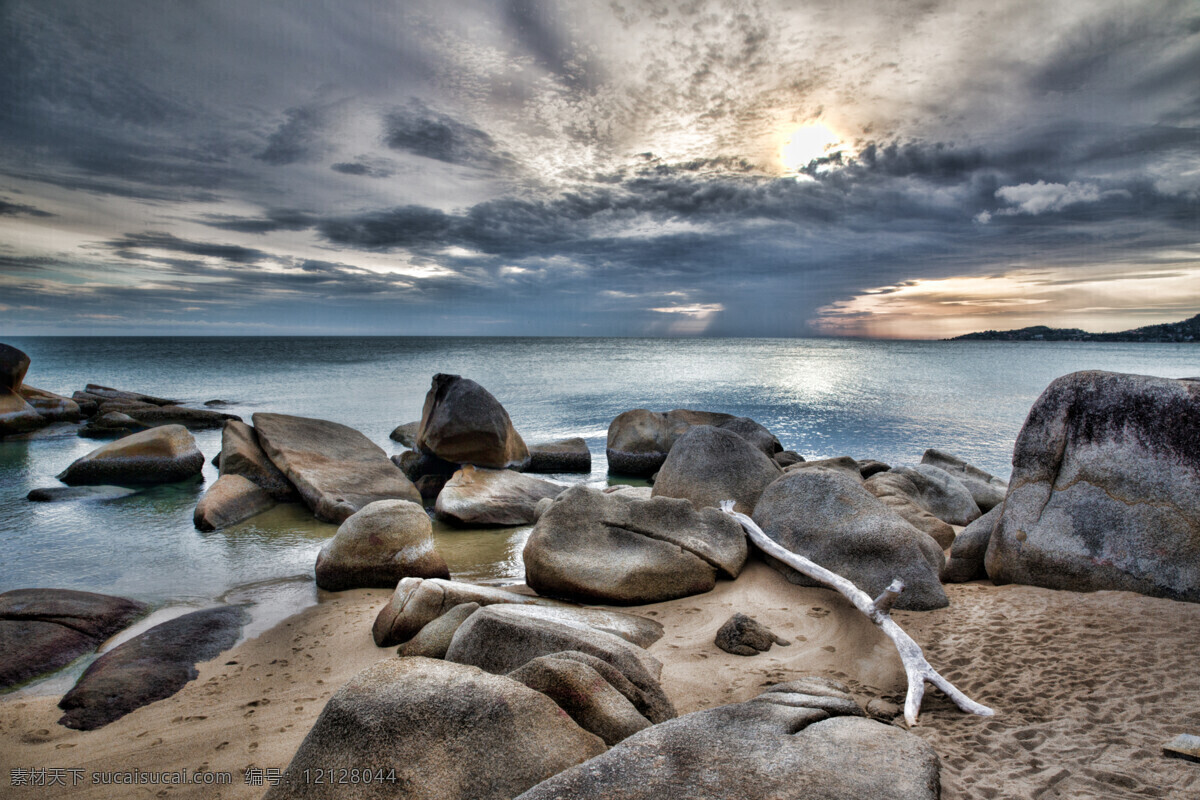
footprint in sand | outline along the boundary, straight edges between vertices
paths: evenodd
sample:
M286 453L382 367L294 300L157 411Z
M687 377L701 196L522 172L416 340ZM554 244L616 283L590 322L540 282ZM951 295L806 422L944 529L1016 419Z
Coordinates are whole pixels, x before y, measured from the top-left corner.
M220 751L224 749L229 746L230 742L226 741L223 741L214 748L215 751Z

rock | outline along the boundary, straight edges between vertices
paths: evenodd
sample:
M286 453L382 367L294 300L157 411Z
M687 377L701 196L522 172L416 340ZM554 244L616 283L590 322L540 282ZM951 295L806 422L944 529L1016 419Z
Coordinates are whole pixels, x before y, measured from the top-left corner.
M955 539L951 548L950 557L941 575L943 582L953 582L957 583L986 578L985 555L994 529L1000 518L1003 505L996 506L964 529Z
M707 507L718 508L722 500L735 499L735 510L750 515L765 487L782 475L781 469L766 455L741 436L728 430L698 424L690 428L675 442L655 481L651 496L687 499L697 510Z
M537 503L544 498L554 498L566 488L562 485L530 477L511 470L476 468L467 464L443 485L436 497L435 509L439 519L455 524L474 527L483 526L513 526L533 523L536 517L535 510Z
M194 526L201 531L217 530L235 525L273 507L277 502L268 492L246 478L238 475L222 475L208 489L198 502L193 515Z
M534 508L534 522L538 520L544 515L545 511L549 509L553 502L553 498L546 497L538 501Z
M414 483L422 477L429 476L443 478L443 483L460 469L460 465L444 460L434 456L410 450L390 457L391 459Z
M110 500L128 496L137 492L134 488L117 486L97 485L95 486L57 487L34 488L27 495L27 499L36 502L55 502L77 500Z
M862 480L862 476L859 461L847 456L836 457L796 463L784 469L785 474L801 470L832 470L841 472L851 477Z
M873 475L864 482L864 487L890 508L915 527L929 535L943 550L951 546L955 539L955 531L951 525L936 517L918 503L921 493L910 477L898 471L885 471Z
M421 496L424 504L434 504L445 485L448 479L444 476L438 475L423 475L414 483Z
M1073 591L1122 590L1200 603L1200 382L1104 372L1076 372L1055 380L1034 404L1014 447L1012 478L999 523L992 534L985 560L988 576L997 583L1020 583Z
M529 453L525 443L514 428L507 412L495 397L474 381L457 376L438 373L433 378L431 388L426 396L417 443L420 451L453 463L500 469L511 468L521 469L529 462Z
M573 619L582 624L610 632L642 647L647 647L664 635L661 623L635 615L600 609L586 609L558 601L486 586L481 586L455 581L433 579L405 578L399 582L389 602L378 614L373 627L373 636L376 644L381 647L408 640L425 626L460 604L474 602L482 606L497 604L520 605L524 607L536 607L543 616L549 615L563 623Z
M254 413L253 420L260 444L267 455L293 485L318 519L337 524L376 500L391 499L407 500L420 505L421 497L416 488L388 458L384 451L358 431L335 422L271 413Z
M0 594L0 692L9 689L65 666L80 656L93 651L112 635L127 627L150 610L145 604L124 598L64 589L17 589Z
M397 656L414 657L443 658L457 629L473 612L481 607L478 603L472 602L457 605L425 625L413 638L400 645L397 651Z
M356 588L392 588L403 578L412 577L431 578L450 578L445 559L434 549L431 523L421 504L405 500L380 500L371 503L346 519L335 534L322 548L317 558L315 572L317 586L330 592Z
M288 479L275 465L262 448L254 428L239 420L230 420L225 422L222 434L222 444L217 465L222 476L239 476L247 479L266 491L279 503L300 501L300 495Z
M71 399L23 384L17 393L40 415L49 422L78 422L82 417L82 412L78 403Z
M532 445L529 446L530 459L524 470L525 472L542 473L591 473L591 455L585 440L579 436L556 441Z
M1189 734L1180 734L1162 746L1164 754L1169 757L1180 758L1195 762L1200 762L1200 736Z
M873 475L890 470L891 468L889 464L870 459L858 461L858 466L860 475L864 480L869 478Z
M24 379L31 362L27 354L15 347L5 344L0 344L0 389L12 393L17 393L21 390Z
M89 666L76 684L59 702L59 708L66 712L58 723L75 730L95 730L145 705L171 696L199 674L194 664L212 659L233 645L250 616L242 606L223 606L189 613L156 626L105 653Z
M686 797L690 800L787 800L883 798L890 800L935 800L939 795L939 758L931 746L922 739L899 728L866 719L844 686L812 678L778 685L750 701L692 713L638 732L603 754L548 779L519 796L516 800L573 800L611 798L646 800Z
M641 648L648 647L663 636L663 628L661 624L651 619L627 613L597 608L588 608L571 605L538 603L534 604L506 604L506 612L512 616L544 620L579 629L596 630L619 637Z
M509 673L509 677L550 698L584 729L598 736L610 747L651 724L633 705L628 699L607 682L600 673L580 661L551 655L536 658Z
M147 426L140 423L128 415L121 412L109 411L102 413L98 413L90 419L88 423L80 428L77 433L80 437L101 439L108 438L121 438L136 432L147 430Z
M801 463L805 461L804 457L794 451L786 450L773 454L772 459L781 469L796 463Z
M569 659L585 664L602 676L607 683L623 695L641 715L652 723L662 722L676 717L677 713L665 694L656 691L644 692L632 683L617 667L605 660L579 651L560 651L550 656L557 659Z
M741 436L769 457L783 450L777 439L759 424L747 418L739 418L727 414L679 409L664 413L653 412L645 409L636 409L619 414L609 425L606 448L609 472L637 476L649 476L659 470L677 439L691 427L697 425L707 425L728 430Z
M221 399L209 399L202 404L206 407L215 408L228 407L237 404L234 402Z
M490 675L474 667L423 658L400 658L384 660L359 673L333 695L292 759L279 784L268 789L263 800L344 797L347 791L364 800L403 797L409 800L507 800L543 780L604 751L601 739L583 730L548 697L502 675ZM347 786L305 780L305 772L319 770L339 774L342 769L381 772L386 779Z
M80 408L81 412L84 417L92 417L97 411L99 403L96 398L84 392L76 391L71 398Z
M30 363L29 357L17 348L4 344L0 344L0 438L12 435L25 433L45 426L48 422L20 393L25 375Z
M897 577L907 586L896 603L897 609L928 610L949 605L937 575L944 563L943 552L929 536L913 527L864 488L860 478L835 469L805 469L788 472L764 491L752 517L769 537L789 549L847 578L872 597L877 596ZM816 585L810 578L767 558L789 581L803 585Z
M1002 480L952 455L931 448L926 450L920 463L942 469L962 483L969 491L978 508L985 513L1004 501L1008 484Z
M959 480L940 468L924 464L912 468L904 467L892 469L889 474L906 476L915 486L917 493L913 498L917 504L936 517L952 525L966 526L979 517L981 513L970 492Z
M102 386L96 384L88 383L85 387L84 392L94 398L105 400L129 401L158 406L178 405L180 401L133 392L124 391Z
M402 424L398 426L389 434L389 438L400 443L409 448L416 449L420 426L420 420L416 421Z
M149 427L165 425L182 425L191 430L209 430L222 428L228 420L241 421L240 416L204 409L188 408L174 405L152 406L127 408L125 413L143 425ZM107 408L109 403L102 407Z
M779 637L763 624L748 616L740 613L735 613L718 629L713 643L723 651L733 654L745 656L753 656L769 650L773 644L789 646L790 642Z
M613 485L605 487L601 490L604 494L623 497L627 499L646 500L650 500L653 495L653 486Z
M538 657L566 651L578 651L605 661L625 676L638 691L641 698L639 710L653 722L674 716L674 709L658 682L662 667L660 662L643 649L613 634L584 626L571 626L555 620L539 618L525 613L527 608L508 605L494 605L477 610L458 629L445 656L447 660L476 666L495 674L506 674Z
M205 458L200 452L192 435L182 426L168 425L132 434L95 450L78 459L57 476L59 480L71 486L82 485L112 484L126 486L149 485L182 481L200 474Z
M527 584L538 593L592 602L626 604L658 602L708 591L714 587L717 573L735 579L745 562L748 550L744 533L730 517L711 507L697 512L687 500L662 497L641 501L576 485L561 494L537 522L523 550Z

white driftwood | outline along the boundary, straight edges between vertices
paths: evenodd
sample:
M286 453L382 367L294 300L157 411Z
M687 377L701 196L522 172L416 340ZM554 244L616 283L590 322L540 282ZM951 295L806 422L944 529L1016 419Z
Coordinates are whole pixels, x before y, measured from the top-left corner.
M768 537L751 518L741 513L733 511L734 501L729 500L721 502L721 508L741 525L751 539L762 551L804 574L840 592L859 610L871 619L894 643L900 655L908 680L908 688L904 710L906 722L911 726L916 724L927 681L939 688L963 711L983 716L994 715L993 709L973 701L935 670L926 660L920 647L889 615L889 608L905 587L900 580L896 580L874 601L851 581L783 547Z

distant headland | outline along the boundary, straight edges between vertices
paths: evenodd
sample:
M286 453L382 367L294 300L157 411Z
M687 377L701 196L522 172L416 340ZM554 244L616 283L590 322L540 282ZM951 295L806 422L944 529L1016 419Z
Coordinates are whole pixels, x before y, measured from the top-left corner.
M1106 333L1092 333L1079 329L1065 329L1037 326L1001 331L991 330L960 335L950 340L1029 341L1084 341L1107 342L1200 342L1200 313L1191 318L1180 322L1146 326L1125 331Z

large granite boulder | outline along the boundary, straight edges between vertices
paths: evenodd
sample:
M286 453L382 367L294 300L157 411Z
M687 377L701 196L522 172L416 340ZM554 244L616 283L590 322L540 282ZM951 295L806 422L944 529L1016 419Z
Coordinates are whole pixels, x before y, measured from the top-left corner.
M560 495L539 518L523 550L526 583L538 593L589 602L624 604L654 603L712 590L718 574L735 579L749 554L744 533L730 517L712 507L697 511L689 501L665 497L637 500L576 485Z
M566 439L543 443L529 445L530 460L523 471L538 473L591 473L591 454L585 440L579 436Z
M503 604L536 607L536 612L544 618L552 618L565 624L581 624L609 632L640 646L647 647L663 635L663 626L655 621L631 614L601 609L583 608L563 602L498 588L440 579L405 578L398 583L392 596L376 617L372 632L375 643L381 647L406 641L444 614L464 603L475 603L481 606Z
M399 646L397 656L408 657L417 656L440 659L444 657L457 630L473 612L481 607L479 603L471 602L457 605L422 627L415 636Z
M457 471L442 487L436 497L435 510L439 519L454 524L474 527L483 526L513 526L534 523L537 503L542 499L555 497L566 488L562 485L531 477L512 470L477 468L467 464Z
M805 470L832 470L841 472L852 478L863 480L862 467L862 462L848 456L839 456L822 459L802 461L791 464L782 470L786 473ZM864 462L873 464L878 462Z
M254 428L239 420L226 421L222 433L222 444L217 465L222 476L231 475L246 478L267 492L278 502L294 502L300 500L300 496L293 485L263 451Z
M1095 371L1073 373L1053 381L1032 407L1014 447L1012 478L999 523L992 534L986 556L987 574L996 583L1021 583L1074 591L1125 590L1200 603L1200 380L1179 380Z
M949 557L941 575L943 582L953 582L957 583L986 578L985 557L992 533L1001 516L1003 505L994 507L985 514L965 528L955 539L951 548Z
M618 415L610 424L607 437L606 452L610 473L649 477L660 469L676 441L690 428L697 425L705 425L725 429L737 434L769 457L783 449L779 442L770 432L753 420L720 413L678 409L664 413L654 412L644 409L634 409Z
M76 460L57 476L60 481L70 486L106 484L129 486L179 482L200 475L205 460L190 432L181 425L168 425L135 433L101 447Z
M200 531L210 531L229 527L248 519L273 507L277 502L268 492L249 480L239 475L222 475L207 490L198 502L193 515L194 526Z
M39 588L13 590L0 594L0 692L63 667L79 657L96 649L107 639L147 613L150 609L145 604L125 598L72 590Z
M364 800L404 797L408 800L507 800L541 781L605 751L603 740L583 730L547 696L503 675L491 675L475 667L424 658L399 658L381 661L355 676L332 696L285 771L279 784L269 788L263 800L299 798L344 798L349 793ZM317 770L338 773L353 770L381 773L384 779L349 786L305 780L305 772Z
M921 492L911 478L899 470L876 473L865 481L864 487L886 505L919 530L923 531L936 541L941 548L945 549L951 546L955 539L954 527L930 513L920 502Z
M629 699L608 683L602 675L590 666L572 658L559 658L555 655L537 657L509 673L509 677L549 697L584 729L598 736L610 746L649 726L651 722L640 713Z
M263 450L297 490L317 518L329 522L339 523L374 501L386 499L408 500L420 505L422 501L419 492L382 449L357 430L334 422L272 413L254 413L253 418L254 427Z
M36 412L49 422L78 422L82 417L82 412L78 403L71 399L43 390L26 385L22 385L18 393Z
M458 375L435 374L425 400L417 444L418 450L450 462L500 469L511 468L521 469L528 463L529 453L526 444L514 428L507 412L497 399L476 382Z
M172 696L199 674L194 665L214 658L235 643L250 616L243 606L223 606L193 612L160 624L105 653L89 666L76 684L59 702L59 708L66 712L58 722L66 727L81 730L97 729L147 704Z
M520 795L517 800L660 800L685 797L689 800L812 800L817 797L832 800L937 800L940 790L940 762L931 745L905 730L865 718L845 686L816 677L778 684L751 701L695 712L638 732L596 758L558 774Z
M931 448L926 450L922 457L921 464L933 466L943 470L953 476L969 490L976 504L982 512L986 513L1004 501L1008 485L1005 481L950 454Z
M392 588L404 577L450 578L446 562L433 546L432 523L421 504L405 500L381 500L370 503L344 521L335 535L322 548L316 560L315 573L318 587L332 592L355 588Z
M527 606L493 605L475 611L457 630L446 653L446 660L477 666L494 674L506 674L539 657L567 651L576 651L599 659L616 668L638 691L634 706L653 723L676 716L674 708L663 692L658 680L662 669L662 664L645 650L616 635L586 626L570 624L529 614Z
M894 468L886 474L906 477L912 482L916 490L914 501L934 516L952 525L966 526L982 515L970 492L960 481L949 473L937 467L926 464L921 464L915 467Z
M673 445L655 480L652 496L687 499L697 510L707 507L718 508L722 500L735 499L735 511L750 515L765 487L782 475L782 471L773 460L741 436L729 430L702 425L689 428Z
M4 344L0 344L0 438L11 435L25 433L45 426L48 422L21 394L22 384L30 363L29 357L17 348Z
M910 610L928 610L949 605L938 576L945 559L941 548L929 536L913 527L864 488L862 481L839 470L809 469L791 471L765 489L752 517L767 535L785 548L843 576L874 597L898 577L906 586L895 607ZM767 559L792 582L802 585L820 585L786 565Z

